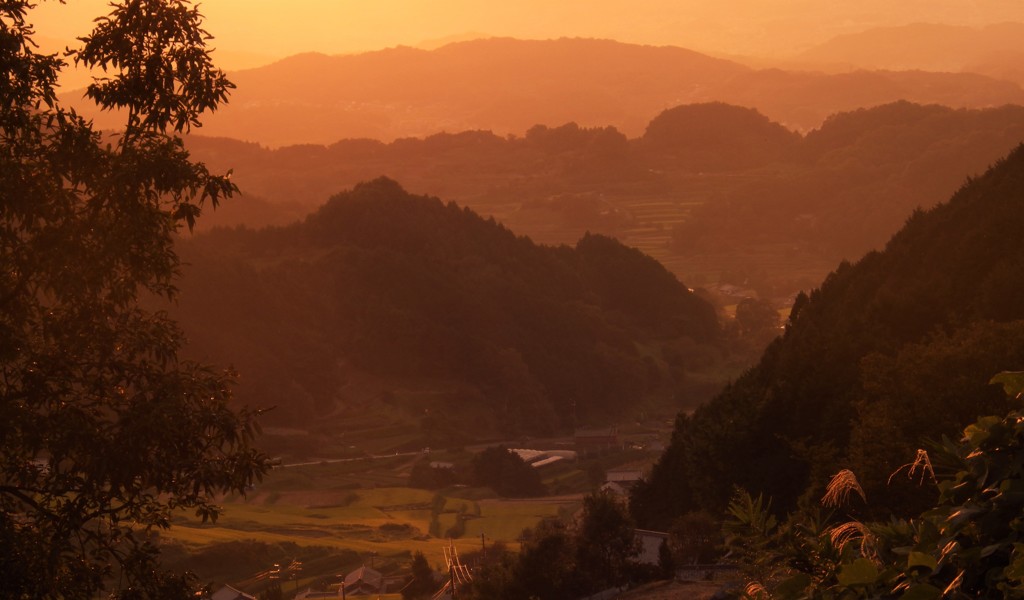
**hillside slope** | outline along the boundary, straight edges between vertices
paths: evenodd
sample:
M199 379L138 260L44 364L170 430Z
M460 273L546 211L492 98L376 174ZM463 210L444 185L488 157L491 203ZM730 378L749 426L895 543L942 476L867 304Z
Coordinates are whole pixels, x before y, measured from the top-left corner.
M279 407L267 417L280 425L340 423L341 415L390 408L428 429L441 426L427 413L443 414L449 443L488 435L566 431L576 425L601 424L642 409L649 400L676 402L687 393L685 362L719 337L714 308L690 292L654 260L607 237L586 235L573 247L542 247L456 205L407 193L391 180L379 179L338 195L300 224L262 230L216 230L181 246L186 263L177 315L192 342L191 353L233 357L241 376L239 395L248 405Z
M843 263L817 290L796 300L785 334L767 349L759 364L691 416L678 418L672 446L661 459L648 484L637 491L634 508L645 523L662 523L691 508L719 509L735 484L773 497L779 510L791 508L803 494L818 498L823 485L838 468L853 466L879 506L895 510L915 503L913 491L886 486L888 475L910 460L924 438L956 434L964 421L1004 409L1001 390L985 387L992 373L1024 366L1024 284L1024 251L1017 234L1024 224L1024 147L1019 147L983 176L968 183L947 202L929 211L917 211L881 252L872 252L853 265ZM987 405L966 404L962 398L987 398Z

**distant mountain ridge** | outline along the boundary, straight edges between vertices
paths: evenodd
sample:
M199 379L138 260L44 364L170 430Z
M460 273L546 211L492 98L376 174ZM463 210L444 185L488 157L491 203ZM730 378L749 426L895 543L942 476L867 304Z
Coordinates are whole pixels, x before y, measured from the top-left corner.
M919 23L896 27L875 28L860 33L841 35L801 53L795 58L802 61L836 67L845 66L864 69L913 70L960 72L971 72L1024 84L1024 69L1020 66L1024 53L1024 23L1007 22L979 27L960 26L943 24Z
M229 74L238 87L225 107L204 120L203 134L258 142L273 146L307 143L329 144L342 139L366 137L386 141L409 136L421 137L444 131L490 130L499 135L516 134L536 124L557 125L571 121L587 126L613 126L631 137L639 135L648 122L664 109L682 104L718 101L750 107L792 129L811 130L834 112L904 100L960 107L981 107L1024 102L1024 90L1014 84L973 74L876 72L827 74L754 69L681 48L645 46L593 39L568 39L533 41L492 38L451 44L430 51L401 47L355 55L337 56L301 54L267 66ZM79 108L102 125L111 115L99 113L78 101Z

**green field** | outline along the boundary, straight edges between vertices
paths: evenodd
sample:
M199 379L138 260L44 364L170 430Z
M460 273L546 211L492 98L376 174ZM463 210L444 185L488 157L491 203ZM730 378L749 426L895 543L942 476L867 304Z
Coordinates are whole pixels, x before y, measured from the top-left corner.
M272 563L301 557L305 565L297 581L289 580L281 585L287 589L331 581L362 564L372 565L387 576L398 577L406 568L414 552L421 552L439 569L444 563L444 545L453 544L462 556L499 541L516 548L523 530L536 526L541 519L573 511L579 504L578 496L509 500L497 498L488 490L473 488L455 488L438 493L401 486L354 488L349 480L361 470L369 477L371 467L363 463L361 468L352 463L331 463L276 469L244 497L229 496L222 499L223 513L215 524L184 516L178 517L161 538L199 564L188 564L205 580L235 585L256 594L269 583L255 577ZM403 460L389 459L372 467L374 476L386 479L403 467ZM271 557L260 561L260 551ZM209 555L218 556L212 559L195 559ZM450 533L458 534L452 540L445 536Z
M445 547L451 544L468 563L484 546L488 549L499 543L516 551L525 532L546 518L567 518L580 507L583 494L594 488L594 469L602 470L652 459L644 450L628 449L579 461L561 461L542 468L541 477L550 497L523 499L500 499L491 489L458 485L436 491L407 487L414 465L425 460L447 462L465 473L479 450L460 446L426 451L419 445L408 451L372 438L350 424L344 440L330 447L319 446L305 456L285 454L273 470L244 495L232 494L217 499L224 510L215 523L205 523L185 513L176 517L170 530L159 532L165 561L171 569L192 571L215 588L225 583L258 595L272 585L267 574L274 564L289 565L300 560L302 568L281 574L278 581L287 597L304 588L331 589L345 575L365 564L383 573L393 592L403 585L413 554L421 551L436 571L445 571ZM379 433L402 434L400 423L389 429L381 415L364 414L359 424ZM648 425L628 423L620 428L624 437L648 438L657 431ZM294 431L278 430L275 435L302 438ZM562 440L547 441L557 445L566 443Z
M325 505L320 502L329 497L322 494L289 493L281 495L271 504L260 502L262 495L256 493L250 501L223 503L224 513L215 524L201 524L196 519L179 518L164 536L194 546L202 546L213 542L250 539L267 542L292 542L301 546L322 546L350 549L360 552L376 551L383 556L400 556L419 550L439 563L442 555L441 545L447 543L447 538L430 536L431 522L434 517L431 505L435 493L407 488L380 488L342 492L337 497L339 503L355 495L355 499L346 505ZM443 533L453 526L460 514L466 515L466 533L453 542L457 545L479 546L481 532L489 539L515 545L523 530L535 526L542 518L558 516L560 508L577 506L578 500L521 499L515 500L493 499L473 501L444 495L445 505L437 515Z

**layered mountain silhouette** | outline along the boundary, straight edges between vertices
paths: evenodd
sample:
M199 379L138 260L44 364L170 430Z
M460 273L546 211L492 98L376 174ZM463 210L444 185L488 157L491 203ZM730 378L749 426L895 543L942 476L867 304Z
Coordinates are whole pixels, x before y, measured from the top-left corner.
M536 124L558 125L572 121L584 126L613 126L631 138L641 134L647 123L662 110L682 104L718 101L750 107L793 130L810 130L832 113L901 100L961 107L982 107L1024 102L1024 93L1018 85L975 74L879 71L832 74L755 69L681 48L644 46L594 39L567 39L536 41L495 38L451 44L431 51L402 47L355 55L333 56L302 54L259 68L230 74L237 87L228 105L204 120L203 133L276 146L305 143L329 144L345 138L371 138L385 141L412 136L421 137L444 131L489 130L499 135L518 134ZM101 124L116 123L116 116L98 112L79 101L80 109Z
M902 70L919 70L937 72L970 72L1024 84L1024 69L1020 66L1024 53L1024 23L1002 23L979 27L919 23L896 27L877 28L854 34L842 35L800 53L796 59L831 69L845 68Z
M707 285L719 281L758 288L769 297L784 296L815 285L839 261L882 246L916 207L930 207L947 197L967 176L980 173L1024 139L1024 107L973 110L899 103L831 115L819 128L801 136L751 108L712 103L680 106L665 110L649 123L642 136L631 139L612 127L585 128L573 123L552 127L538 125L511 139L484 130L383 142L372 140L344 140L328 146L304 145L273 149L232 140L192 137L187 143L194 156L217 170L231 170L246 196L225 203L199 221L201 227L243 224L253 226L290 223L316 208L337 190L387 174L415 193L437 194L496 219L514 231L546 244L573 244L587 231L613 236L654 256L686 282Z

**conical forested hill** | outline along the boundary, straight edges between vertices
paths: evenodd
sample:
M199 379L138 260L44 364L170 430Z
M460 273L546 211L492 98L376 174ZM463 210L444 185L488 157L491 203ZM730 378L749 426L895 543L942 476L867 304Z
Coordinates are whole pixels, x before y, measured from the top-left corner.
M853 265L843 263L818 289L797 299L784 335L768 348L758 365L689 417L679 417L672 444L655 469L648 483L636 491L633 509L643 523L663 525L682 513L697 509L720 510L735 485L772 496L777 509L791 508L804 495L816 499L828 477L841 468L852 468L861 477L875 508L896 510L915 504L915 491L900 478L889 485L889 474L911 460L924 439L956 434L978 415L1004 410L1001 390L986 385L991 374L1024 366L1024 247L1019 240L1024 227L1024 147L1019 147L980 178L968 182L946 203L914 214L881 252L872 252ZM987 397L987 405L968 400Z
M401 404L402 389L445 390L450 418L478 417L467 437L490 430L533 434L570 429L575 424L607 423L653 396L673 397L682 390L687 352L717 339L718 326L713 307L693 294L656 261L607 237L587 235L574 247L541 247L468 210L433 198L409 195L393 181L381 178L336 196L300 224L261 230L215 230L184 245L181 253L189 264L182 283L179 317L192 342L192 352L232 358L241 375L240 396L251 405L278 406L268 417L291 425L326 419L358 398L352 382L373 377L383 403ZM441 410L439 406L424 405L415 410Z

